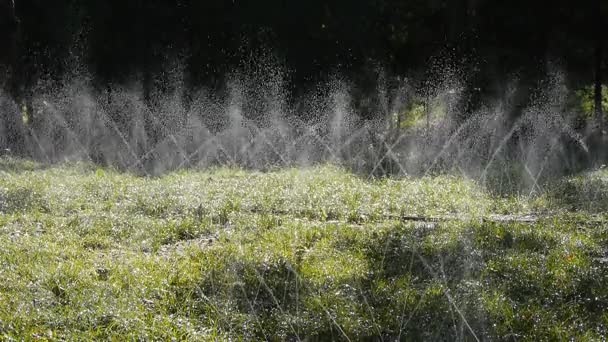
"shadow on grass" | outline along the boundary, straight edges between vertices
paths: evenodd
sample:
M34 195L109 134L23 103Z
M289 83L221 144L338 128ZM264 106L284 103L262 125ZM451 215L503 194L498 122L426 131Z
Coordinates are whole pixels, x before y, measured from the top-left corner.
M584 172L553 182L548 188L545 194L551 205L557 209L563 209L573 211L582 211L592 213L604 213L608 211L608 169L604 168L596 170Z

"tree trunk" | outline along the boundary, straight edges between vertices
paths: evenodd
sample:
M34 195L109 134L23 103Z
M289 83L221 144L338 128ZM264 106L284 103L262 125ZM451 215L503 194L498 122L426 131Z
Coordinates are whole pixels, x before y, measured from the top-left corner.
M0 0L0 66L0 78L2 91L0 93L0 113L0 153L7 153L21 155L25 152L25 139L22 115L18 104L15 102L14 85L18 77L18 74L15 69L17 62L17 53L16 55L17 44L18 20L15 13L15 7L14 0Z
M600 132L604 132L604 117L602 105L602 72L601 68L602 62L602 51L601 42L598 41L597 45L595 49L595 64L594 71L595 75L594 90L594 105L596 118Z
M14 0L0 0L0 64L3 64L10 70L15 61L16 37L18 26L18 21L15 13Z
M602 20L600 0L595 1L597 5L596 12L595 33L596 37L595 56L594 75L595 73L594 90L594 105L596 118L600 135L602 135L604 131L604 117L602 105L602 63L603 59L602 32Z

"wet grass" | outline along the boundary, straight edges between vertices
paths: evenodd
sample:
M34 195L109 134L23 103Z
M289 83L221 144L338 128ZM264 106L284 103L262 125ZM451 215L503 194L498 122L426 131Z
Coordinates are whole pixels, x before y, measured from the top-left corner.
M0 160L0 336L5 340L88 340L92 339L151 340L400 340L597 340L605 336L608 323L608 215L608 173L602 170L558 182L548 192L533 199L493 197L471 181L449 176L404 179L364 180L332 166L261 173L230 169L178 172L159 178L144 178L81 164L47 167L12 159ZM511 220L527 214L538 214L538 219L528 223Z

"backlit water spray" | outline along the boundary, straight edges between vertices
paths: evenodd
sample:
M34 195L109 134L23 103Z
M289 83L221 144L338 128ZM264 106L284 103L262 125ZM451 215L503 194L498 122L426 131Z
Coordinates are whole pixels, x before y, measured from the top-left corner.
M84 160L146 175L158 175L181 168L204 168L212 166L234 166L263 170L281 167L296 167L322 163L338 164L358 174L372 177L386 175L423 175L440 172L451 172L501 187L516 186L531 193L541 189L541 181L577 168L574 156L588 153L585 137L573 129L574 114L568 112L563 78L559 72L550 72L523 109L513 98L517 84L507 88L502 97L481 105L477 110L463 115L461 105L465 100L459 78L453 73L436 80L426 80L424 90L412 85L413 81L403 80L388 90L382 75L376 92L352 99L353 87L347 80L336 77L294 98L287 90L287 78L280 68L266 65L253 72L236 72L228 78L223 91L215 93L209 89L187 90L181 77L181 70L175 67L163 81L163 86L147 90L136 80L127 85L115 85L102 90L96 89L87 76L74 75L53 86L41 86L35 90L28 113L6 95L2 95L2 109L14 118L23 116L26 121L1 125L23 135L26 154L43 161ZM362 103L373 103L364 115L358 111Z

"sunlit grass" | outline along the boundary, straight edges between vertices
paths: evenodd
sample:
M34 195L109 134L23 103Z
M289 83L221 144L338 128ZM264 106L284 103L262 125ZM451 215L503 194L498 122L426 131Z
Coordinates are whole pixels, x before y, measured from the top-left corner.
M608 235L603 199L607 198L608 182L603 171L558 182L553 190L534 198L495 198L472 181L450 176L416 178L365 180L332 165L261 173L236 169L186 170L158 178L145 178L83 164L48 166L8 158L0 162L0 335L5 339L68 339L218 340L379 339L391 340L494 339L552 340L557 339L597 339L606 334L608 301L606 248ZM509 222L492 218L498 215L540 214L536 222Z

